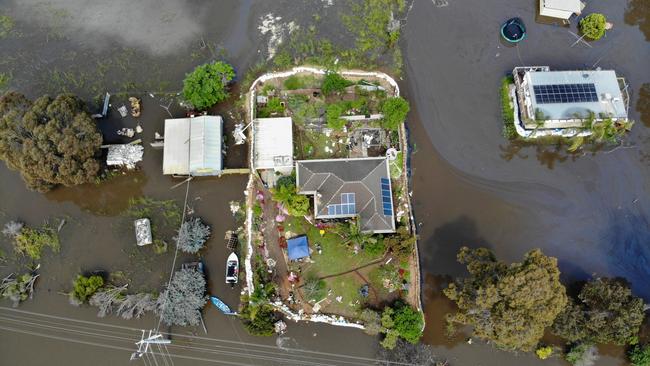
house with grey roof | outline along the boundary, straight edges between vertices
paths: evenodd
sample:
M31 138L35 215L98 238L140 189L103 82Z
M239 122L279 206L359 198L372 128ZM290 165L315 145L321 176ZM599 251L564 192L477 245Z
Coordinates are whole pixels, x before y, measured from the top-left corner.
M376 233L390 233L395 232L395 218L390 177L389 164L385 157L364 158L306 160L296 161L296 183L299 194L310 195L314 197L314 210L316 219L341 219L358 217L361 232Z
M537 66L533 67L518 67L513 70L516 108L515 121L526 130L547 129L577 129L586 127L585 122L598 122L607 118L623 122L628 120L628 107L629 100L625 80L617 76L614 70L585 70L553 71L547 66Z

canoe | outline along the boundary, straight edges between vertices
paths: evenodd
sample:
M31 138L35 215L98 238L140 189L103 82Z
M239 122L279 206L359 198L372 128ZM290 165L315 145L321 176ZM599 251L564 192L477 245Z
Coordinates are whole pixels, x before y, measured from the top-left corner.
M239 263L237 255L233 251L229 256L227 260L226 267L226 283L234 286L238 281Z
M210 296L210 299L214 306L216 307L222 312L227 315L236 315L236 313L231 310L228 305L226 305L223 301L218 298L214 296Z

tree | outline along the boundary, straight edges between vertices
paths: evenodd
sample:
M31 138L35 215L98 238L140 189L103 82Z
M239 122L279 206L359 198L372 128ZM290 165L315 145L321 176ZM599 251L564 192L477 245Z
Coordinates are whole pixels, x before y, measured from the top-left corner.
M321 91L326 95L330 95L344 91L347 86L351 85L351 83L339 74L333 71L328 71L325 75L322 82L321 87Z
M338 103L334 103L327 106L326 111L326 116L327 126L335 130L340 130L346 125L347 121L340 116L345 112L343 104Z
M186 268L176 272L174 275L170 285L162 292L158 299L157 308L157 312L167 325L177 325L181 326L196 325L200 324L201 310L207 301L206 290L206 282L202 273L195 269Z
M221 61L212 63L204 64L196 67L191 73L187 74L183 84L183 96L188 101L198 110L204 110L228 98L229 94L227 90L228 85L236 75L231 65Z
M37 274L26 273L15 277L13 273L0 281L0 297L8 299L13 302L12 307L18 307L19 303L32 297L34 289L35 280L40 276Z
M309 301L317 302L321 300L326 296L327 292L326 284L324 280L320 279L315 273L308 273L305 279L305 282L302 287L302 290L305 295L305 298Z
M592 40L597 40L601 38L605 35L606 27L606 18L603 14L599 13L592 13L580 20L579 25L580 31L587 37Z
M575 366L593 366L599 357L597 348L594 345L586 343L578 343L571 346L565 357L568 362Z
M69 295L71 304L76 305L80 305L84 303L91 297L104 285L104 281L102 277L97 275L92 275L88 277L82 275L78 275L73 282L73 291Z
M644 319L644 307L643 300L633 295L627 283L619 280L606 278L596 278L586 283L582 288L578 296L578 303L571 301L555 321L552 329L555 334L572 342L581 341L596 343L610 343L620 345L634 343L638 338L637 336Z
M277 320L272 306L268 304L255 305L245 301L243 304L240 316L246 329L251 335L262 336L272 336L275 330L274 325Z
M443 362L437 362L430 346L421 343L413 344L396 338L395 345L392 349L382 348L378 351L376 364L383 366L390 366L398 364L403 365L432 366L443 365Z
M289 214L293 216L303 216L309 214L310 204L309 199L305 196L297 193L297 189L295 183L295 179L291 178L287 178L278 183L271 191L273 200L282 204L283 204Z
M383 116L382 125L385 129L393 130L397 130L399 127L405 120L410 108L408 101L401 97L393 97L388 99L383 103L381 108Z
M632 366L650 366L650 344L646 344L645 346L637 345L632 348L628 354L630 361Z
M567 300L564 286L559 281L560 272L557 267L557 259L546 256L538 249L528 252L521 263L506 264L497 260L492 252L485 248L471 249L463 246L458 255L458 261L466 265L470 276L449 285L444 291L445 295L457 304L459 311L454 314L448 314L447 319L452 330L454 324L472 325L477 337L492 341L500 348L507 350L517 350L532 351L543 336L545 328L549 326L566 305Z
M417 344L422 335L424 325L422 313L415 310L410 306L405 304L400 304L394 314L394 328L398 333L400 337L413 344Z
M178 235L175 239L180 250L184 252L193 254L198 252L203 246L210 236L211 232L209 226L203 223L200 218L197 217L184 222L181 226Z
M42 192L47 191L57 185L71 186L95 181L100 168L98 159L102 136L97 129L96 124L85 110L84 104L75 96L64 94L52 99L48 96L43 96L32 102L23 95L15 92L9 92L0 97L0 159L4 161L10 169L19 171L28 188Z
M409 257L413 252L413 248L417 240L416 236L411 234L409 228L406 226L399 226L395 234L387 235L384 237L383 241L385 248L389 250L392 254L398 257L403 259Z
M363 322L364 326L364 330L366 334L373 336L378 334L382 332L383 328L381 324L381 317L379 313L371 309L363 309L359 315L359 319Z

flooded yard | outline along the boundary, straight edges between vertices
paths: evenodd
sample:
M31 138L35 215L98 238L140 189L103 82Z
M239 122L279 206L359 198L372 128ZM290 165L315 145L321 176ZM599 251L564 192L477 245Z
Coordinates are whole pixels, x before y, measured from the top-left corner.
M648 29L650 14L646 0L591 1L587 10L606 13L615 26L601 41L573 45L575 28L535 23L537 2L416 0L403 30L404 73L401 93L412 102L408 126L414 153L411 157L414 211L419 226L424 306L427 319L424 341L433 345L436 354L454 365L565 365L561 359L538 361L533 355L504 353L484 344L467 344L463 335L448 340L444 335L444 314L454 308L440 292L450 278L465 273L455 259L460 246L486 246L507 262L516 260L535 246L558 258L564 281L587 278L592 274L627 277L637 294L650 301L650 259L649 130L650 37ZM169 274L174 252L156 255L150 247L136 248L131 221L122 214L132 198L146 197L183 203L185 186L171 188L181 181L162 175L162 151L148 147L170 113L176 118L185 115L174 101L184 75L199 63L224 58L235 66L240 82L246 70L266 57L290 29L289 22L305 27L318 15L321 31L338 40L337 1L170 1L161 6L153 1L96 3L57 0L48 2L0 0L1 12L16 19L11 36L0 39L0 72L11 76L9 86L31 96L70 90L90 102L107 91L115 94L114 109L125 100L119 92L136 93L143 99L142 134L145 155L138 171L115 177L102 184L57 189L45 194L28 191L19 175L0 163L0 222L18 219L36 227L46 220L66 219L61 234L61 253L43 257L34 300L24 302L18 310L29 313L0 309L0 364L126 365L142 330L154 327L157 319L150 315L128 322L114 317L96 318L96 308L71 306L62 292L69 291L74 274L92 270L124 271L134 290L157 290ZM612 68L630 82L630 117L637 121L624 147L572 154L555 147L513 147L501 136L498 81L516 65L548 65L555 69ZM237 319L228 318L209 305L203 313L209 334L200 329L172 329L177 344L169 350L186 358L174 359L176 365L229 364L264 365L311 364L368 365L375 353L376 340L357 330L322 325L289 323L288 333L278 338L258 338L247 335ZM229 201L242 201L247 177L234 175L210 179L194 179L190 184L189 205L213 230L203 257L208 270L209 290L231 305L238 303L240 288L232 289L222 281L226 255L224 233L238 225L229 210ZM501 22L516 15L525 22L530 36L515 48L501 43L498 32ZM136 127L137 120L121 119L115 109L109 119L97 121L108 142L118 142L117 127ZM245 163L245 145L229 147L226 164L237 168ZM623 365L620 349L606 349L597 365ZM222 110L227 129L238 121L227 104ZM16 262L0 263L2 276L18 269ZM3 236L0 247L11 254L10 243ZM8 328L18 328L27 333L16 333Z

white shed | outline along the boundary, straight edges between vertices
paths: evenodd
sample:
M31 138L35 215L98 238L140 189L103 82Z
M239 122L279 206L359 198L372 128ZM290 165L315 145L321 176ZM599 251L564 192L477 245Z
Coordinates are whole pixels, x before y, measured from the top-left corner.
M292 121L290 117L280 117L276 118L259 118L254 121L254 169L272 169L279 172L288 173L293 169L293 144Z
M574 14L580 14L582 10L583 6L580 0L539 0L540 6L540 15L550 17L563 19L567 20Z
M165 120L163 167L163 175L174 175L211 176L220 175L223 168L222 161L222 137L223 121L221 116L200 116L196 117L172 119Z

